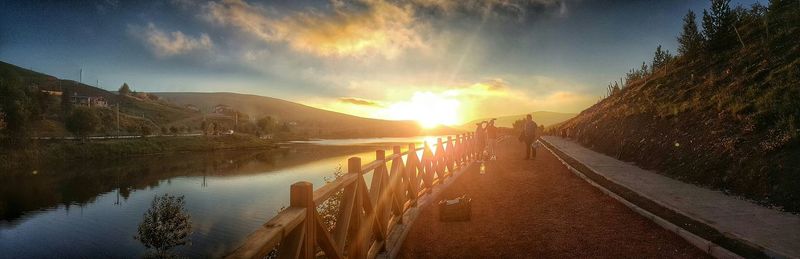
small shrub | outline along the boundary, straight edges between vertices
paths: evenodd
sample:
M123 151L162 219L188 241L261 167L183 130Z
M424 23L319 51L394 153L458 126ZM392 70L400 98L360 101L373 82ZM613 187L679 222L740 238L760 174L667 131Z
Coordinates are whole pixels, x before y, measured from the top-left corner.
M138 228L138 233L134 238L139 241L147 248L156 250L155 257L170 257L168 250L176 246L190 244L189 236L192 232L191 218L189 214L185 209L184 196L173 196L165 193L163 196L156 196L147 212L144 215L143 219Z

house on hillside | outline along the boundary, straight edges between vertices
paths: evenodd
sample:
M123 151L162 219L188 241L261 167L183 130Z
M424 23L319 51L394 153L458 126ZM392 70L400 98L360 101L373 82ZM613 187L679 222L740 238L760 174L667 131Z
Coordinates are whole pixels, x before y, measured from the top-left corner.
M52 90L40 90L42 93L53 96L62 96L63 94L63 92L62 91Z
M186 106L185 104L185 108L192 111L196 112L200 112L200 109L196 106L191 104L187 104Z
M108 107L108 103L105 98L100 96L96 97L87 96L79 95L76 92L74 95L70 97L70 101L73 105L91 107Z
M235 111L230 107L230 106L222 104L221 104L214 106L214 113L220 114L231 113Z

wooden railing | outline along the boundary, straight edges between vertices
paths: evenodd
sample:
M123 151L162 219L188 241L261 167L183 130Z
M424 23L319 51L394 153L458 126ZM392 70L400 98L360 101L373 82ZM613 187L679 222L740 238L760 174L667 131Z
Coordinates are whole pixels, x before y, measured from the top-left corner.
M353 157L348 159L347 174L315 190L310 182L297 182L290 187L290 206L281 212L249 236L241 247L236 249L228 258L257 258L272 257L285 258L314 258L321 255L330 258L374 258L380 253L391 249L389 239L403 222L404 214L416 206L418 201L431 193L434 188L478 156L471 133L447 138L446 143L439 138L433 150L427 142L422 148L416 148L415 144L408 144L408 150L402 153L400 146L393 146L393 154L386 156L384 150L376 150L376 160L362 165L361 158ZM317 210L318 206L341 191L343 193L334 225L330 231ZM366 183L364 175L372 172L370 184Z

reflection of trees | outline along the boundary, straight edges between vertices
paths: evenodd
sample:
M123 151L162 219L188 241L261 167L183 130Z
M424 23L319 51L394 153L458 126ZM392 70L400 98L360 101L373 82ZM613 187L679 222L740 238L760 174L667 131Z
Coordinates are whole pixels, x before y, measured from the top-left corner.
M155 249L155 254L147 257L162 258L174 257L167 251L176 246L190 244L189 236L192 232L192 227L191 218L188 212L185 208L184 196L173 196L165 193L163 196L156 196L147 212L144 214L143 219L138 228L137 235L133 237L149 249Z
M94 202L97 196L114 191L124 200L128 199L133 191L150 187L157 187L162 180L182 176L207 176L220 177L251 174L258 174L277 170L331 157L340 156L371 150L367 147L348 147L300 146L271 150L200 153L182 153L166 155L139 157L116 161L75 161L71 163L55 163L39 170L37 174L33 174L29 171L23 172L4 172L0 174L3 179L0 183L0 226L6 224L15 224L24 214L61 205L83 205Z

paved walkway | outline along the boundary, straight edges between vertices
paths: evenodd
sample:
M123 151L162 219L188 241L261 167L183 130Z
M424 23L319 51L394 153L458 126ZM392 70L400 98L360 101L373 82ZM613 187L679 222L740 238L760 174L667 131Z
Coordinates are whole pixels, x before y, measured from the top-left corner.
M790 214L766 208L750 202L707 189L675 180L587 149L576 143L557 137L545 136L544 139L559 150L595 173L614 183L630 190L671 210L689 217L713 228L730 238L742 240L756 247L763 247L766 256L800 258L800 217Z
M681 238L636 213L570 172L554 155L542 148L535 160L523 160L522 145L512 139L498 146L499 160L483 175L473 171L467 171L452 183L439 197L451 198L466 194L473 199L472 220L465 222L442 222L438 220L438 210L434 203L426 205L412 226L400 252L400 258L708 258L706 254Z

